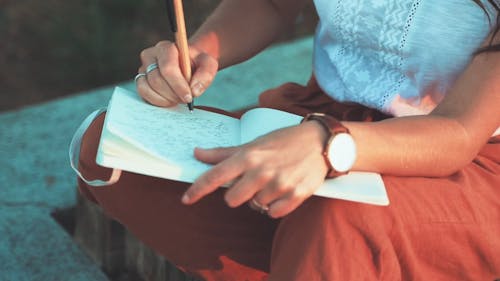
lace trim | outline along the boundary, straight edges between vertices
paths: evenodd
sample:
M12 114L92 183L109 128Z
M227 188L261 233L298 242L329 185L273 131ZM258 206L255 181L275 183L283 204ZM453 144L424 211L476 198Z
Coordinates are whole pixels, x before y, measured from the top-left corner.
M393 0L389 1L379 0L371 0L371 5L362 5L355 0L348 1L338 0L334 5L335 12L327 16L331 26L336 26L335 30L327 31L329 37L340 43L331 60L336 62L336 66L343 81L357 81L343 87L335 87L334 96L338 99L354 99L362 103L376 105L380 108L384 107L389 97L394 94L394 89L398 89L401 84L401 67L403 63L403 49L405 45L407 34L419 2ZM378 58L374 60L369 57L370 44L379 50L375 54ZM386 86L376 90L371 87L362 88L362 85L373 85ZM388 81L397 81L389 84ZM338 85L339 81L334 83Z
M420 0L415 0L412 4L412 6L404 27L403 35L401 39L398 52L399 58L398 69L403 69L403 65L405 61L403 52L405 45L406 47L406 42L410 28L415 16L415 14L420 4ZM405 74L401 73L399 78L393 87L384 93L378 105L378 108L385 108L388 99L391 94L399 92L401 87L402 83L406 78Z
M329 95L339 101L360 103L390 113L392 101L398 96L418 106L432 85L433 94L443 95L459 73L468 62L470 54L477 48L477 42L482 42L487 35L490 29L484 18L484 12L470 1L454 1L441 5L436 4L432 1L414 0L314 0L321 21L315 39L314 66L318 83ZM426 49L432 44L442 44L442 48ZM465 33L461 34L454 32L458 28ZM487 5L488 11L494 10L491 5ZM435 24L440 22L444 23L441 28ZM434 26L426 26L430 21ZM458 10L461 16L456 17Z
M342 20L342 13L340 13L342 0L338 0L335 12L335 19L337 22L338 25ZM346 45L344 45L338 50L337 55L337 57L341 57L344 55L345 51Z

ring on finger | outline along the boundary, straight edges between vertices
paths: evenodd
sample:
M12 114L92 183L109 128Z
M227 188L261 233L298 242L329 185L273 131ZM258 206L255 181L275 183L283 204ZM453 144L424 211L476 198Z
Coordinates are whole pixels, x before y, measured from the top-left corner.
M252 198L249 202L249 206L254 210L258 211L262 214L264 214L268 212L270 208L268 205L260 204L262 203L257 202L255 198Z
M151 63L153 64L149 64L146 69L146 74L148 74L154 70L158 68L158 64L156 63Z
M137 83L138 79L142 77L145 77L146 75L146 73L138 73L134 78L134 82Z

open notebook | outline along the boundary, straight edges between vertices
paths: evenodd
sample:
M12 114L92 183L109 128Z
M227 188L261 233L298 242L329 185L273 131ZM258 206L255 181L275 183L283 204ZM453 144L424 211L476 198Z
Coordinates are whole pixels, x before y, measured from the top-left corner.
M298 124L303 117L282 111L265 108L258 108L250 110L239 119L199 109L189 112L185 106L170 108L155 107L144 102L137 94L121 88L116 88L109 104L97 155L96 162L100 165L151 176L187 182L192 182L203 173L210 169L210 165L199 162L193 156L194 147L208 148L232 146L243 144L271 131L281 128ZM389 203L384 184L379 173L353 172L346 175L326 180L314 195L388 206Z

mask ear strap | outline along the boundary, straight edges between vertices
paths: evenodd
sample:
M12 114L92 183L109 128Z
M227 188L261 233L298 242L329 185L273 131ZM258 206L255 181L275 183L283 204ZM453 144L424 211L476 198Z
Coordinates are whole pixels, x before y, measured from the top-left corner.
M92 122L101 114L106 111L106 108L102 108L95 111L88 116L86 118L81 124L78 128L73 137L70 144L69 151L69 156L71 168L75 171L79 178L83 180L87 184L94 187L106 186L111 185L117 182L121 175L121 170L117 169L113 169L112 173L109 179L105 181L101 180L87 180L81 173L78 169L78 164L80 152L82 138L84 134Z

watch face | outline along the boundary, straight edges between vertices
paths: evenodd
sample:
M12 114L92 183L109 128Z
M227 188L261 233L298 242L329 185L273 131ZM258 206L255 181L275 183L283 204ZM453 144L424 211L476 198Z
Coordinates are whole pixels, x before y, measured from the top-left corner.
M356 157L356 148L355 143L351 135L347 133L339 133L333 137L328 145L327 156L333 169L339 172L345 172L350 170L354 164Z

